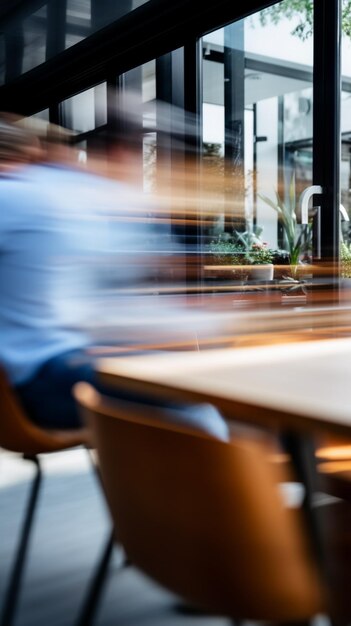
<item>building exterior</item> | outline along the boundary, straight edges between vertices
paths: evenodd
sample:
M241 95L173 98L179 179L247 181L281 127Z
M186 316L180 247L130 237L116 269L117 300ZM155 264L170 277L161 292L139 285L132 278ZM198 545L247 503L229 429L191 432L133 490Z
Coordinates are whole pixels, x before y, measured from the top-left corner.
M89 158L89 143L92 137L109 127L113 104L109 87L117 88L118 94L129 88L139 93L143 106L141 125L145 132L141 144L141 177L145 191L157 184L159 164L165 165L172 182L172 168L181 161L190 144L196 159L201 184L201 173L209 166L217 180L210 219L197 210L195 223L173 226L197 252L205 253L210 242L225 232L257 232L272 250L287 248L285 235L277 214L266 200L276 203L276 192L288 205L290 182L294 181L297 212L296 236L301 235L299 199L306 188L317 184L321 193L312 195L307 204L313 236L307 251L314 263L339 259L340 237L348 243L348 222L340 223L340 203L344 208L344 219L351 209L350 186L350 136L351 51L347 28L342 32L342 10L347 11L347 3L335 0L312 0L305 10L291 11L291 0L274 3L255 0L236 4L223 0L208 8L183 0L168 3L163 0L136 1L86 0L15 1L2 3L0 11L0 108L60 124L73 130L83 159ZM207 281L200 261L196 280ZM220 182L227 174L231 181L229 186Z

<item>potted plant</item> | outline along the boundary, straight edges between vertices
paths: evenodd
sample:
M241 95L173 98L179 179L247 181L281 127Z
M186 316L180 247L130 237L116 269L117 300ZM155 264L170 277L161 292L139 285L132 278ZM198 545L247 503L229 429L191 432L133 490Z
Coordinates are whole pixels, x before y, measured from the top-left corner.
M340 246L340 264L339 268L340 278L339 283L340 289L341 287L339 296L341 302L345 301L349 304L349 296L351 285L351 243L347 242L341 241Z
M284 233L285 245L289 255L291 276L293 280L297 280L299 269L303 264L302 257L310 251L312 236L312 222L306 225L302 225L298 228L296 212L295 180L295 176L293 175L290 182L288 196L285 202L280 198L279 194L276 190L276 200L274 201L262 194L257 195L277 212L279 221L282 225Z
M269 248L268 245L260 240L258 235L249 231L242 232L234 231L232 235L225 233L220 234L217 239L210 243L208 251L213 257L214 263L204 269L216 270L225 268L233 273L239 278L244 279L250 278L258 280L272 280L274 271L273 261L276 251Z
M340 247L340 272L341 278L346 279L351 278L351 243L341 242Z

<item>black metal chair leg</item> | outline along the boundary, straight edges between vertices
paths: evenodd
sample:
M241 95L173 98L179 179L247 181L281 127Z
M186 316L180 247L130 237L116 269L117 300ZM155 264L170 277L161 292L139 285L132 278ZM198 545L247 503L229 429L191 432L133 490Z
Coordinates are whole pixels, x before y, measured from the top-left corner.
M1 626L12 626L13 622L23 574L25 562L29 544L29 540L32 527L35 510L38 498L42 475L39 459L36 457L24 456L25 459L33 462L36 466L36 471L29 497L28 503L18 547L14 562L13 568L9 578L9 583L5 598L1 621Z
M113 528L105 546L98 565L92 578L85 600L84 598L82 609L78 617L77 626L91 626L100 600L104 584L106 580L108 567L110 562L115 541L115 533ZM86 448L93 470L101 488L103 489L102 480L98 465L94 457L93 450L88 447ZM131 564L126 554L121 565L121 569Z
M91 626L97 609L106 577L107 571L111 558L114 542L114 534L111 532L98 565L96 569L89 587L88 592L78 619L76 626Z

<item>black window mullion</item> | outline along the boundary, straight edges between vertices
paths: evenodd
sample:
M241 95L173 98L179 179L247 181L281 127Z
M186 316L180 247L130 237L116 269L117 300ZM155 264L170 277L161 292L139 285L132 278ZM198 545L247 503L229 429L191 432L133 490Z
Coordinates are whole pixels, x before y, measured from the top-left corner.
M67 124L62 123L62 112L63 108L61 104L62 103L58 103L51 105L49 108L49 119L50 123L64 126Z
M67 0L50 0L47 5L47 27L46 50L46 59L48 60L61 52L65 49L66 25L66 10Z
M313 134L313 183L322 186L324 191L321 202L321 242L322 260L335 262L335 276L338 272L337 262L339 253L339 217L340 195L340 114L341 86L341 60L340 56L341 38L341 0L319 0L314 3L314 111Z
M243 20L228 25L225 30L224 63L225 143L225 166L228 177L234 184L228 190L227 204L225 219L225 230L231 233L235 229L245 229L245 194L244 171L244 133L245 91L244 81L245 75L244 28Z

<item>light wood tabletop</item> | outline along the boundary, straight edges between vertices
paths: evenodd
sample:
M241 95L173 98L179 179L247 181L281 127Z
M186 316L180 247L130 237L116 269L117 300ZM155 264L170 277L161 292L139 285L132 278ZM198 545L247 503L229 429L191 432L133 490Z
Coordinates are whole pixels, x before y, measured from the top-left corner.
M279 344L268 346L206 350L195 352L174 352L138 356L98 359L96 366L102 381L112 386L117 385L143 393L149 393L183 402L209 402L217 406L230 418L273 428L312 431L326 430L351 437L351 337L308 342Z

